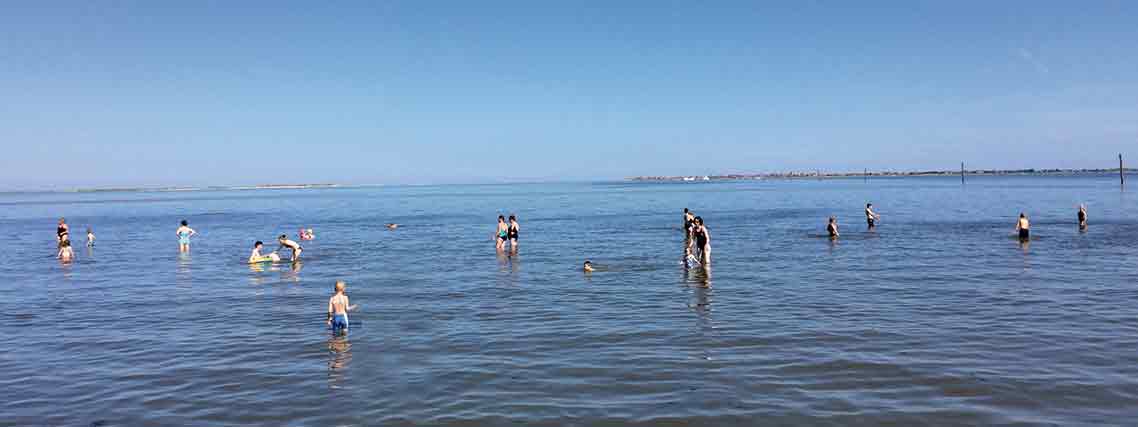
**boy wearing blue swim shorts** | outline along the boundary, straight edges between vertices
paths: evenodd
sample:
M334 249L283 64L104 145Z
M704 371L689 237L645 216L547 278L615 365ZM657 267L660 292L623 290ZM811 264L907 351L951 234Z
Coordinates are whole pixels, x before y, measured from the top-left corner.
M334 332L346 331L348 328L348 311L355 310L357 306L351 306L348 298L345 293L346 283L343 281L337 281L334 288L335 292L333 296L329 299L327 322Z

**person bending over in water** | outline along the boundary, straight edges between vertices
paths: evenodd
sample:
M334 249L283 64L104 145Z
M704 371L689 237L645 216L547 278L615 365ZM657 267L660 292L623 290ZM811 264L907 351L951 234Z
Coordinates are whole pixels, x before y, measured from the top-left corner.
M836 239L839 237L838 226L836 221L836 217L830 216L828 222L826 229L830 239Z
M866 203L865 213L868 226L868 229L874 229L876 225L876 221L880 220L880 215L876 214L872 209L872 203Z
M89 247L93 247L95 242L95 236L92 229L89 227L87 230L87 241L86 245Z
M69 239L69 227L66 223L65 218L60 218L57 227L57 247L62 247L62 242Z
M594 269L590 261L586 260L583 264L583 271L587 273L592 271L593 273Z
M1021 213L1017 222L1015 229L1018 234L1019 240L1030 240L1030 225L1029 221L1024 213Z
M1087 229L1087 210L1085 204L1081 204L1079 207L1078 214L1077 213L1079 228L1082 229Z
M496 249L500 250L504 249L505 242L508 240L508 227L504 216L499 215L496 233Z
M179 227L176 232L179 239L179 245L180 251L185 252L189 251L190 243L190 237L196 234L196 231L189 227L188 226L188 221L182 220Z
M278 237L278 241L280 245L275 252L279 252L281 249L288 248L292 250L292 260L294 261L298 260L302 251L302 247L296 242L288 239L286 235L283 234Z
M74 257L74 253L71 245L70 240L63 240L60 244L60 248L57 256L61 261L66 262L71 262Z
M330 298L328 303L327 322L334 332L346 331L349 325L348 316L348 311L354 311L359 307L350 305L349 298L345 293L346 283L341 280L335 282L334 291L334 295Z
M511 215L509 218L509 221L507 229L507 236L509 240L511 246L511 250L517 251L518 240L519 232L519 225L515 216Z

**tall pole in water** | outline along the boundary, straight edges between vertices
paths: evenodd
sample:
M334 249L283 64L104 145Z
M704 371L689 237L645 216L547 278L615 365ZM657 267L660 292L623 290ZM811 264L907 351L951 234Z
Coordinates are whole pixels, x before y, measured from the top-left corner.
M964 164L965 163L961 162L961 180L962 184L964 184L965 178L965 173Z
M868 175L867 168L864 168L863 171L863 176L864 182L866 182L867 184L868 179Z
M1120 181L1120 185L1124 186L1124 172L1122 156L1121 152L1118 156L1119 158L1119 167Z

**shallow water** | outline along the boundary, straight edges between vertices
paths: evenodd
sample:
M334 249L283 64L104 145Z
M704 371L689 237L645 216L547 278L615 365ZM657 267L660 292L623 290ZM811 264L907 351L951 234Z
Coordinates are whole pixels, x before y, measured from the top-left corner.
M609 183L150 193L0 194L0 248L7 262L0 264L0 339L0 425L260 424L265 425L560 425L824 425L1131 424L1138 413L1138 248L1138 196L1105 177L974 177L964 186L952 178L696 183ZM315 228L317 240L304 243L303 263L251 268L243 263L253 240L271 241L302 226ZM707 221L714 253L711 270L682 268L681 208L690 207ZM344 338L329 336L322 319L334 280L345 279L361 325ZM522 228L518 255L496 255L491 238L496 214L518 214ZM54 259L54 220L66 215L77 245L78 261L64 266ZM174 229L182 218L198 231L189 254L178 254ZM1011 236L1020 210L1032 217L1034 239L1024 246ZM868 199L884 217L875 233L866 232L861 210ZM838 215L843 237L835 243L821 237L828 215ZM1074 224L1075 205L1089 203L1091 227L1081 233ZM83 230L92 225L98 237L95 248L83 248ZM578 268L587 257L601 270L585 275ZM402 224L395 232L381 227L386 221Z

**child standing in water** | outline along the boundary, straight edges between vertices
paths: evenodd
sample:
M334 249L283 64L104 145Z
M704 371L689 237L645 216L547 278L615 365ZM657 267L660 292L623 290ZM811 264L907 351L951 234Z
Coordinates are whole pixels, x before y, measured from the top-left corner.
M190 237L196 234L196 231L189 227L188 226L188 221L182 220L179 227L176 232L179 239L179 248L181 252L188 252L190 244Z
M64 262L71 262L74 257L74 253L69 240L63 240L60 244L60 248L58 253L57 258Z
M293 253L292 256L292 260L294 261L298 260L300 255L302 251L302 247L296 242L288 239L287 235L281 234L278 239L280 246L277 250L278 251L287 247L291 249Z
M87 241L86 245L89 247L93 247L94 246L95 238L92 228L88 227L90 228L87 228Z
M349 299L345 293L346 283L339 279L335 284L334 291L334 295L329 299L327 317L327 324L332 328L333 332L346 331L349 323L348 318L348 311L353 311L358 307L350 305Z
M830 239L836 239L839 237L838 226L836 222L836 217L830 216L828 222L826 229Z

